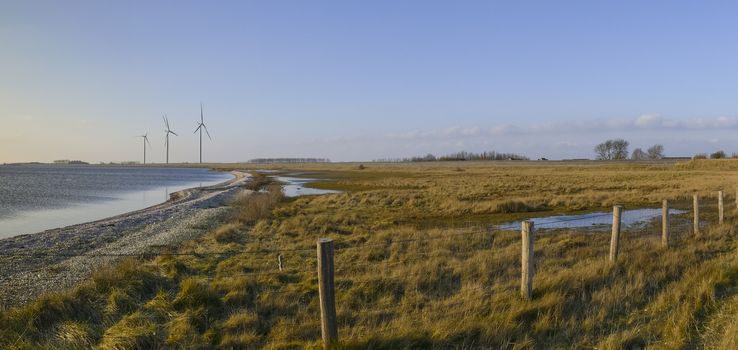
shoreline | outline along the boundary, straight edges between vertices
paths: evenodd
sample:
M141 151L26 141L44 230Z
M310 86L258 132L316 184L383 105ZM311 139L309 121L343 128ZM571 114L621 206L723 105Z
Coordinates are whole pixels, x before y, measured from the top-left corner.
M99 268L119 260L121 256L150 253L153 247L167 247L195 238L208 230L229 212L225 205L235 195L246 190L244 186L250 178L250 174L243 171L230 171L234 178L212 186L190 188L172 193L167 201L145 208L94 221L0 239L0 308L6 308L24 304L45 293L69 288L88 277Z
M44 166L38 169L26 165L17 170L0 172L0 181L9 180L0 192L8 201L3 200L0 206L0 240L27 234L34 234L55 229L103 220L155 206L169 201L172 195L180 195L181 191L199 187L207 187L222 184L235 178L234 174L228 171L200 168L191 168L180 171L161 168L152 168L146 171L116 167L110 170L105 170L98 166L84 166L85 170L75 170L83 166L58 165L59 170L53 170L54 166Z

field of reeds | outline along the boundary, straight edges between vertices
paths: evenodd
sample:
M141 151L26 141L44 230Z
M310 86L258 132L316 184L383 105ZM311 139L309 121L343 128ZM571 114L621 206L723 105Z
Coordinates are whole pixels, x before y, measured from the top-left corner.
M156 254L123 261L100 272L73 290L45 296L33 303L0 313L0 348L177 348L306 349L322 348L315 248L318 237L332 238L335 243L335 284L339 342L335 348L362 349L595 348L599 349L646 348L699 348L726 349L738 347L738 264L735 195L738 184L738 160L675 162L476 162L405 164L310 164L271 167L280 171L318 178L311 186L344 191L329 195L283 198L278 186L261 173L254 173L253 194L234 199L231 218L200 238L175 247L164 247ZM674 216L670 248L661 247L659 219L623 230L619 260L613 264L607 260L610 236L607 228L537 230L535 274L532 300L520 298L521 232L492 226L510 221L553 214L610 210L612 205L621 204L628 208L655 208L666 198L677 208L690 210L692 193L701 195L703 228L698 235L691 231L689 213ZM718 190L726 191L727 224L718 225L714 197Z

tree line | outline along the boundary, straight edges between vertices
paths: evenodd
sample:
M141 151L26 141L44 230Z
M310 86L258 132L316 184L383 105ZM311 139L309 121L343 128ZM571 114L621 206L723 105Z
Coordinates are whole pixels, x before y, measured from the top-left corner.
M597 160L623 160L627 159L638 160L656 160L664 158L664 146L659 144L654 145L645 150L636 147L630 154L628 150L629 142L623 139L611 139L594 146L594 152ZM711 154L701 153L692 157L695 159L724 159L729 157L722 149ZM738 158L738 154L734 153L730 156L733 158Z
M252 163L261 164L270 163L330 163L330 160L326 158L255 158L257 159L252 159L247 162Z
M445 161L483 161L506 160L529 160L529 158L523 155L512 153L505 153L493 151L487 151L479 153L471 152L462 151L439 156L429 153L423 156L417 156L406 158L391 158L375 159L374 162L422 162Z
M639 148L633 150L632 154L628 151L629 142L623 139L611 139L596 145L594 148L596 159L601 160L623 160L627 159L638 160L656 160L664 158L664 149L663 145L657 144L650 147L646 150Z
M721 150L719 150L709 155L709 157L707 153L701 153L694 156L692 157L695 159L708 159L708 157L711 159L724 159L729 158L725 151ZM734 153L729 157L732 158L738 158L738 153Z

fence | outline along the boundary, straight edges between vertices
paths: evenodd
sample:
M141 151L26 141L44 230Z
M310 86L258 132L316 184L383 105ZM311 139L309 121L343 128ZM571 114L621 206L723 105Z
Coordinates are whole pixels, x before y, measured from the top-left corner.
M395 309L427 310L422 298L423 294L444 294L448 289L463 290L481 300L490 296L481 278L490 272L481 264L470 266L468 273L460 274L449 273L440 266L437 271L406 271L393 272L393 267L407 267L418 261L467 254L472 262L495 263L484 259L474 260L474 252L493 249L496 239L506 239L513 243L513 238L496 235L501 232L510 233L520 227L521 256L520 261L520 293L522 298L528 300L535 298L535 275L536 259L534 246L537 238L537 231L569 229L584 221L600 221L611 218L608 261L615 265L621 256L622 234L630 225L623 225L624 214L628 213L623 206L615 205L611 213L590 214L582 216L564 216L536 224L535 219L522 221L513 225L497 225L467 228L441 234L419 237L387 239L381 242L341 242L323 238L318 240L316 247L302 247L287 249L270 247L232 252L181 252L53 254L41 252L22 252L0 253L3 257L19 259L32 259L52 255L59 257L110 257L137 257L146 258L161 255L203 257L242 254L258 254L266 257L261 269L228 276L232 278L279 274L286 275L316 271L321 335L324 347L328 348L339 339L339 318L337 314L337 290L344 300L352 300L346 297L352 291L375 287L391 290L396 280L414 280L417 297L398 303L397 298L389 295L384 303L373 299L371 295L356 295L357 303L364 304L365 298L376 304L367 313L379 314ZM660 209L660 228L659 243L667 250L678 232L695 235L700 235L705 227L705 199L694 194L689 208L683 200L663 200ZM407 254L413 257L392 262L364 264L357 264L353 257L360 252L377 250L377 261L389 260L384 258L392 254L392 246L398 250L417 249ZM382 279L367 279L357 286L341 279L342 275L371 269L380 270ZM725 224L724 194L721 190L717 195L717 224ZM286 287L272 288L265 285L258 293L277 295L287 291ZM649 213L627 219L632 222L650 222L659 217ZM349 260L336 265L337 253ZM593 225L602 230L607 229L601 223ZM434 245L434 242L443 242L449 246ZM307 309L312 304L306 299L304 305ZM308 257L311 253L317 255L317 259ZM691 221L685 218L691 211ZM216 275L207 277L212 279L222 277ZM448 303L444 307L452 307L455 303ZM738 192L735 204L738 210Z

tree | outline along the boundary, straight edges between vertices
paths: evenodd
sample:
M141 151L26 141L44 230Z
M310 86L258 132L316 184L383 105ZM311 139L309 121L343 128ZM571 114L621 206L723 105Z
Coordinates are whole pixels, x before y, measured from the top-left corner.
M621 160L628 158L628 150L629 142L625 140L621 139L617 139L612 141L613 155L612 159Z
M594 150L596 154L597 159L602 160L620 160L628 158L628 150L629 142L625 140L621 139L616 139L612 140L608 140L596 146L595 146Z
M597 144L599 145L595 146L594 150L596 154L596 159L601 160L606 160L610 159L610 154L609 149L611 148L607 145L606 141L605 143Z
M631 155L631 159L634 160L645 160L650 158L649 155L640 148L635 148L637 149L634 149Z
M663 145L657 144L651 147L647 150L648 158L654 160L660 159L664 158L664 149Z
M722 159L726 158L726 153L723 151L721 150L711 154L710 157L712 159Z
M692 159L707 159L707 157L708 157L706 153L699 153L701 154L697 154L692 157Z

